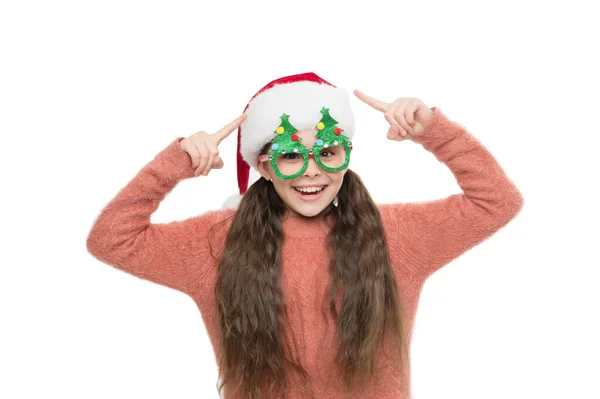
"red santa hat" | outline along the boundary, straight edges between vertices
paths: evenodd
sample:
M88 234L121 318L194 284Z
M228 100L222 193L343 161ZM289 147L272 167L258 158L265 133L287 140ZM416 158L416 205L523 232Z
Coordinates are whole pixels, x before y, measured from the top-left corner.
M344 130L344 135L352 139L355 128L354 118L351 108L347 90L337 87L326 81L314 73L309 72L300 74L282 77L269 83L256 93L247 105L244 111L248 116L238 129L237 162L237 174L239 193L228 198L222 208L237 208L238 204L248 187L250 170L250 165L257 170L259 153L263 146L274 138L274 132L281 122L280 117L283 113L290 115L290 119L298 130L314 128L322 117L320 110L324 107L329 108L331 115L339 122L338 126Z

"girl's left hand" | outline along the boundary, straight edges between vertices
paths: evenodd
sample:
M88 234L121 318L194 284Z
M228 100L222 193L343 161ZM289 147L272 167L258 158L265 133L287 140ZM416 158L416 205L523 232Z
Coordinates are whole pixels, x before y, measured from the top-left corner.
M397 141L401 141L412 138L419 135L424 131L424 127L433 115L433 111L428 107L418 98L398 98L391 104L371 97L355 89L354 94L362 101L385 114L385 119L391 124L387 134L388 139Z

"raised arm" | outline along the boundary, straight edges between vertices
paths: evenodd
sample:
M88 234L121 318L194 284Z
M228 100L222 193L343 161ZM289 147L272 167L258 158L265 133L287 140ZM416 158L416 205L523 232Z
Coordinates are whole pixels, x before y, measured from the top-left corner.
M462 126L449 120L438 108L432 107L433 114L423 133L411 139L434 154L437 159L447 165L464 193L451 195L446 198L432 201L411 203L385 204L381 206L382 216L393 232L390 244L391 250L403 254L403 265L409 273L424 279L449 262L492 235L517 215L523 206L523 197L488 150Z
M138 173L105 207L96 219L87 239L87 249L95 257L101 261L133 275L189 294L201 274L202 259L210 256L207 236L211 226L224 217L224 211L211 211L202 215L171 223L151 224L150 218L166 195L182 180L194 176L194 169L189 155L179 146L184 137L179 137L172 142L151 161L141 169Z

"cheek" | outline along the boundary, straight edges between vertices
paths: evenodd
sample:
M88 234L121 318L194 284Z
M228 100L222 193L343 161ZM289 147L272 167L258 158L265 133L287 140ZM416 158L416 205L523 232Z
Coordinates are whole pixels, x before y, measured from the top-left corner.
M341 172L332 176L332 180L336 186L340 187L343 184L345 172Z
M344 177L345 173L343 173L338 176L335 177L334 182L336 194L338 193L341 188L344 182Z
M273 183L277 192L281 195L288 192L291 188L292 187L290 182L282 179L274 178Z

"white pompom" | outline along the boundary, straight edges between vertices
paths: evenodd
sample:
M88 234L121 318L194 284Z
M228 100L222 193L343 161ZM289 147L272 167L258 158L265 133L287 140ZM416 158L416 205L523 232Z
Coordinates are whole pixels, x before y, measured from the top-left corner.
M242 196L238 194L228 197L227 199L223 205L221 209L231 208L236 209L237 209L238 205L242 198Z

